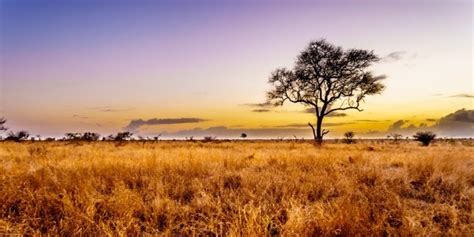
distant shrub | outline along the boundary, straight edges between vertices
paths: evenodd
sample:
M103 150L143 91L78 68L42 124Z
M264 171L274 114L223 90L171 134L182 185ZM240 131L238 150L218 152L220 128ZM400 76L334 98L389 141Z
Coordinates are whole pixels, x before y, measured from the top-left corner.
M414 139L421 142L423 146L429 146L430 143L435 139L436 135L436 134L433 133L428 131L423 131L425 132L418 132L412 137L416 138Z
M93 132L87 132L83 134L82 135L81 139L87 141L96 141L100 139L100 134Z
M396 143L398 143L398 141L399 141L404 137L400 134L396 133L393 133L388 136L388 137L394 139L392 140Z
M216 140L216 137L214 136L215 137L211 136L205 136L203 140L205 141L203 142L211 142Z
M0 118L0 133L2 131L6 131L7 129L4 125L6 122L7 121L3 118Z
M354 137L355 133L351 131L347 131L349 132L344 133L344 143L349 144L351 144L355 142L354 139Z
M26 131L22 131L24 130L16 132L9 132L5 140L10 141L21 142L19 141L27 140L29 136L29 133Z
M123 141L128 140L132 137L133 133L129 132L119 132L114 138L113 136L113 140L118 141Z
M99 140L100 136L100 134L93 132L87 132L83 133L66 133L65 136L65 140L74 141L95 141Z
M239 136L242 138L246 138L247 136L247 134L245 133L243 133Z

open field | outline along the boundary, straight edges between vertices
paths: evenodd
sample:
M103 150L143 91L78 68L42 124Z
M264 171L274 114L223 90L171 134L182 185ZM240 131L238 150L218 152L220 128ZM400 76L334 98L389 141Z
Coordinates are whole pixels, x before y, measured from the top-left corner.
M391 142L364 141L351 145L334 143L316 147L308 143L284 142L235 142L131 142L118 146L111 142L68 144L64 142L48 142L0 143L0 234L11 233L78 235L135 235L139 234L245 236L281 235L285 236L352 235L440 235L472 236L474 232L473 216L474 186L474 148L471 141L449 143L440 141L429 147L421 147L417 143L402 141L399 145Z

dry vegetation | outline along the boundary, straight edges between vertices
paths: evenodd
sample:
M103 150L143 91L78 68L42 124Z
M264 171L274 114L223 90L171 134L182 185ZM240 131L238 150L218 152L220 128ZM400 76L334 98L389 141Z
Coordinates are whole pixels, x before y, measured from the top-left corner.
M282 142L136 142L117 145L112 142L100 142L76 144L53 142L16 143L12 142L0 142L0 234L119 235L136 235L140 234L246 236L281 235L287 236L350 235L441 235L472 236L474 232L473 218L474 182L474 149L469 141L450 144L441 142L429 147L422 147L413 142L398 144L366 141L355 144L325 144L321 149L306 143Z

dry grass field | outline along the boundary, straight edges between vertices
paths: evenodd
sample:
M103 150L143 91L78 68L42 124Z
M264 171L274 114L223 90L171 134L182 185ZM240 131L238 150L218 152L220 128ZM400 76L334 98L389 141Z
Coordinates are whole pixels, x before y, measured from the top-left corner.
M179 235L234 236L354 236L416 235L433 236L445 234L455 236L470 236L474 235L473 212L474 190L474 148L470 141L438 142L429 147L421 147L417 143L402 141L399 145L392 142L361 141L353 145L330 143L317 148L308 143L286 142L159 142L131 142L117 146L112 142L69 144L62 142L48 142L0 143L0 234L103 235L123 236L145 234L171 236Z

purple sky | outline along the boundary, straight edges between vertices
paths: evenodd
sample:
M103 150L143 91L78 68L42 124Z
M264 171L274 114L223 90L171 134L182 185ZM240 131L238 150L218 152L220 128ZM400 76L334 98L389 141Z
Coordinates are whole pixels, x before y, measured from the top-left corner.
M262 102L268 86L266 81L271 71L282 66L291 67L297 54L312 39L326 38L330 42L349 48L371 49L387 60L374 68L375 72L387 75L387 89L382 96L367 99L366 113L355 113L336 122L346 123L367 117L389 121L380 125L354 124L334 129L382 130L397 119L415 115L418 122L428 117L438 118L462 108L472 109L472 98L454 98L449 96L460 94L472 94L472 2L459 0L433 1L225 1L78 1L24 1L2 0L0 4L0 115L7 118L11 129L26 129L34 133L57 135L73 130L91 130L107 133L121 130L133 119L172 118L203 118L204 122L197 124L156 125L144 128L143 133L174 132L197 127L234 126L257 129L311 120L309 115L291 112L302 108L285 107L278 113L254 113L242 104Z

